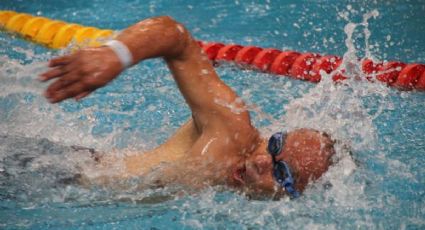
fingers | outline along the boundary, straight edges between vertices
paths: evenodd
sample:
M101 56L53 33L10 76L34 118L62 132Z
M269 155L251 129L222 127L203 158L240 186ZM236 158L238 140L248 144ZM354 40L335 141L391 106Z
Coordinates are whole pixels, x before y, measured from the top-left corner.
M49 66L53 68L40 76L40 80L45 81L56 79L47 89L44 96L52 103L56 103L69 98L74 98L77 100L84 98L96 89L106 84L117 76L121 70L121 65L114 60L111 59L105 51L101 49L91 50L86 50L80 51L72 55L59 57L51 60Z
M58 58L51 59L49 63L49 67L54 67L56 66L69 64L72 60L74 55L65 55L67 56L56 57Z
M42 81L46 81L51 80L51 79L60 77L63 78L69 73L74 71L78 71L78 64L74 62L65 66L57 67L39 76L39 79ZM65 80L69 80L71 79L67 79Z
M93 92L93 90L88 90L88 91L81 93L74 97L75 100L78 101L87 96Z
M48 96L53 93L57 91L59 91L68 86L75 83L75 82L79 81L82 77L78 72L79 71L73 71L61 76L63 76L62 77L56 81L51 84L47 89L46 92L46 96Z
M46 72L40 75L39 78L40 81L47 81L52 79L55 78L63 76L63 75L68 73L78 67L77 63L73 62L68 62L68 63L61 65L57 66Z
M52 79L55 78L59 77L67 73L68 73L67 69L62 67L58 67L53 69L52 69L47 72L44 73L39 76L39 80L43 81L47 81Z
M81 94L83 94L89 91L91 91L90 90L87 85L86 85L81 82L77 81L76 83L69 85L68 86L57 91L52 92L48 95L46 95L46 96L51 103L56 103L64 100L70 98L75 97Z

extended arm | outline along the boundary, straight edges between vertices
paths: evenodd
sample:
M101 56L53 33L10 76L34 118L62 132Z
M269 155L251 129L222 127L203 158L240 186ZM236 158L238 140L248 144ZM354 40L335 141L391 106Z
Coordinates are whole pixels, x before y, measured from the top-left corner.
M170 69L180 90L191 109L198 129L203 129L206 125L217 126L213 123L235 123L235 129L239 129L243 125L251 128L248 112L244 110L242 101L237 99L236 93L220 80L208 58L202 53L201 49L185 28L169 17L158 17L142 21L124 30L116 39L124 43L129 49L133 57L133 65L148 58L163 57ZM46 81L55 78L59 78L47 88L45 95L53 103L70 98L80 99L96 89L105 85L119 75L123 68L116 54L107 46L96 48L84 49L68 56L61 57L51 60L50 67L54 68L40 76L41 80Z

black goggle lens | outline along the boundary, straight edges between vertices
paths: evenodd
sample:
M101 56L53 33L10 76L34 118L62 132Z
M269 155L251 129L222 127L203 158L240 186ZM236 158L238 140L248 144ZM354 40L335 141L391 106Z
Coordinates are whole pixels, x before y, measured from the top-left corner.
M278 132L278 133L273 134L270 138L268 142L268 146L267 148L270 155L275 156L279 155L282 149L283 143L283 138L284 134L282 132Z

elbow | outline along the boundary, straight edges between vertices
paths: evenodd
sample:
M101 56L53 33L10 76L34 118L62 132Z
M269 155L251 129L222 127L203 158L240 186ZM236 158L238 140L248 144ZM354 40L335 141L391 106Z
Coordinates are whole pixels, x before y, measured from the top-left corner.
M160 16L156 18L159 22L163 28L162 28L164 32L164 35L168 37L172 37L173 43L174 43L171 56L177 57L184 53L185 53L185 51L188 47L192 40L192 38L190 32L186 29L184 25L176 20L170 16Z
M180 23L176 21L173 17L166 15L164 16L159 16L155 18L157 19L163 23L169 25L176 25Z
M166 28L171 30L173 32L177 32L179 37L190 37L190 35L188 31L183 24L177 21L173 18L170 16L160 16L156 18L158 19L158 21Z
M175 37L190 37L190 33L188 31L184 26L182 23L180 23L170 16L157 16L159 17L154 17L143 20L138 23L134 26L140 30L145 30L143 31L150 30L163 31L163 35Z
M127 38L136 44L134 49L140 49L139 46L148 47L150 54L146 54L146 52L142 55L143 59L156 57L171 58L175 58L184 56L191 42L191 35L185 27L170 16L160 16L143 20L128 29Z

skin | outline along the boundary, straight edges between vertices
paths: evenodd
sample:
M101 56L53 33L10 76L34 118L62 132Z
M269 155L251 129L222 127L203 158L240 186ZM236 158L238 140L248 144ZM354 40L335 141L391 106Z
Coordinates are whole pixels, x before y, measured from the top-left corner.
M116 39L124 43L130 49L135 64L146 59L159 57L165 60L180 90L192 112L192 118L163 144L147 153L133 153L123 158L125 167L118 177L123 178L146 176L150 172L159 168L161 177L154 183L165 184L177 183L195 189L213 185L226 185L254 196L276 196L284 193L276 185L272 176L272 164L270 155L266 151L267 139L262 138L257 130L251 123L249 112L245 108L245 104L232 89L219 78L209 60L184 26L169 17L158 17L144 20L124 30ZM45 96L52 104L71 98L79 100L97 89L109 83L123 71L123 67L115 53L107 45L102 47L82 49L70 55L56 58L49 62L50 70L39 77L41 81L53 81L45 92ZM287 161L295 176L297 190L303 191L308 183L317 179L328 169L334 152L331 139L318 131L306 129L300 129L288 133L282 153L275 159ZM101 158L99 165L107 169L111 167L116 159L112 157Z

